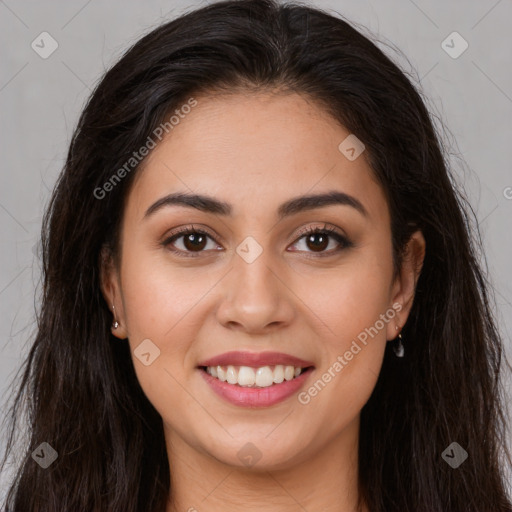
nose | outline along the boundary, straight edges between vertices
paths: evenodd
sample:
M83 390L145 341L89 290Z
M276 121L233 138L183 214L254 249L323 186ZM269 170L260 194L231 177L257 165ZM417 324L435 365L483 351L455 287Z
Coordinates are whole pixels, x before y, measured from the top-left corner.
M286 269L282 266L271 260L270 251L265 250L250 264L236 253L234 256L232 269L222 282L221 303L217 311L217 319L225 328L238 330L253 334L265 334L279 329L291 324L294 317L295 311L293 303L293 291L287 286Z

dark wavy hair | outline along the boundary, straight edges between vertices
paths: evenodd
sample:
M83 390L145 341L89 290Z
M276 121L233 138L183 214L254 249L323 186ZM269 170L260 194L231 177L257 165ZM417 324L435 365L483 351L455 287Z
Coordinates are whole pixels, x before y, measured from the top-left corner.
M15 448L22 411L27 412L29 438L6 499L5 510L21 512L42 511L164 511L172 490L161 417L148 400L136 379L128 344L119 343L110 332L112 317L100 291L100 257L103 246L116 250L124 203L137 167L100 200L94 194L165 119L168 113L192 96L220 91L227 94L277 90L299 93L310 98L364 142L372 171L385 192L390 210L395 264L399 266L405 245L413 231L420 228L426 240L426 254L410 316L402 332L407 343L406 357L396 359L388 342L381 372L373 392L361 412L359 458L359 494L372 512L512 512L504 469L512 465L507 443L506 402L499 378L503 347L496 323L490 285L479 261L481 242L473 212L449 171L448 157L422 97L405 73L372 42L342 18L317 9L293 3L279 4L271 0L237 0L213 3L160 26L139 40L101 79L79 118L65 164L44 217L42 233L43 284L37 331L10 407L8 440L2 468ZM58 459L46 470L35 463L30 453L44 441L58 451ZM461 466L453 470L440 456L454 440L470 454Z

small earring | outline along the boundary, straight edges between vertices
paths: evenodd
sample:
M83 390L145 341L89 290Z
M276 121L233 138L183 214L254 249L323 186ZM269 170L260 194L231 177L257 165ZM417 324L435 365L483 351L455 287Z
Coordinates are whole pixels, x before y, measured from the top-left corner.
M113 304L112 307L114 316L114 320L112 324L112 328L115 329L117 329L119 327L119 323L118 322L115 318L115 308Z
M393 345L393 350L396 356L396 357L400 358L404 357L404 351L405 353L404 347L402 343L402 337L401 333L399 333L397 339L398 339L398 343L394 346ZM398 327L396 327L396 330L398 330Z

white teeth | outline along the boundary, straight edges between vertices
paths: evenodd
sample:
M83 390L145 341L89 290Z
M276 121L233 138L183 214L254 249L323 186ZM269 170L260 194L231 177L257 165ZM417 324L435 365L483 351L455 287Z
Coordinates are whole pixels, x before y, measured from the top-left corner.
M276 365L276 366L274 370L274 383L278 384L283 382L284 380L284 366L282 365Z
M273 385L273 374L271 369L267 366L259 368L256 373L256 382L255 382L258 387L267 387ZM242 370L243 366L241 369Z
M256 374L253 368L244 366L241 366L238 372L238 384L242 386L254 386L256 380L257 382Z
M284 380L289 381L301 374L302 368L289 365L277 365L274 367L266 366L255 368L244 366L239 366L229 365L226 367L219 366L211 367L207 367L206 371L212 376L230 384L237 384L244 387L268 387L274 384L281 384Z
M231 384L236 384L238 379L238 373L234 367L235 366L230 365L227 367L226 378L228 383Z
M293 379L294 375L294 367L292 366L286 366L284 372L284 379L288 381Z
M226 373L224 369L221 367L219 366L216 368L217 372L217 378L222 381L225 382L226 380ZM210 371L213 367L209 367ZM213 375L211 372L211 371L209 372Z

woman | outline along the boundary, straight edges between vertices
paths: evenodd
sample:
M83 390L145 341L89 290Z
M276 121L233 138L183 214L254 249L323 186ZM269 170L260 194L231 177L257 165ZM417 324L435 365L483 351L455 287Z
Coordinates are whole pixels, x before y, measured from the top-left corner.
M404 74L371 42L344 21L315 9L294 5L280 6L269 0L244 0L214 3L157 28L134 45L104 77L83 111L43 224L44 293L38 329L12 413L15 421L25 398L30 406L30 442L5 506L11 511L215 511L220 510L412 512L512 511L503 468L510 463L502 391L499 385L502 345L492 314L485 278L478 264L466 203L453 186L438 139L421 98Z

